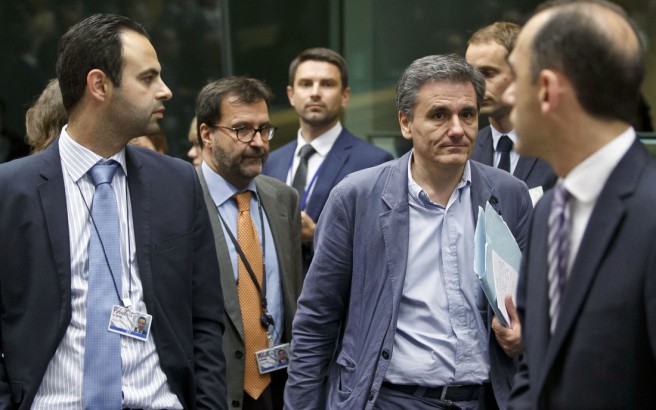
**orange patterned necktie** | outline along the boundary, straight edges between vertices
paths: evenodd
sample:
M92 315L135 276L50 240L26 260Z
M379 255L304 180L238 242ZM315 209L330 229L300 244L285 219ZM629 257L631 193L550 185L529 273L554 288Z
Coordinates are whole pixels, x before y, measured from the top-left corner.
M262 326L260 319L263 312L260 300L260 295L241 258L238 259L238 289L245 339L245 366L244 391L256 401L272 380L269 374L260 375L255 353L257 351L268 348L267 330ZM238 230L238 243L247 259L260 285L262 285L263 271L262 253L259 240L250 213L250 206L251 192L248 191L234 195L239 211L237 222Z

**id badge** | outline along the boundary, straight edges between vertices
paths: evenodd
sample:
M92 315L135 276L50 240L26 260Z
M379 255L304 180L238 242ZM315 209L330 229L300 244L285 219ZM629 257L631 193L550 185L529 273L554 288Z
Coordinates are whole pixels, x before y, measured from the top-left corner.
M281 369L287 368L289 364L289 343L284 343L270 348L261 350L256 352L256 358L260 375Z
M152 316L143 312L139 312L119 305L113 305L108 328L109 331L145 342L149 336L152 320Z

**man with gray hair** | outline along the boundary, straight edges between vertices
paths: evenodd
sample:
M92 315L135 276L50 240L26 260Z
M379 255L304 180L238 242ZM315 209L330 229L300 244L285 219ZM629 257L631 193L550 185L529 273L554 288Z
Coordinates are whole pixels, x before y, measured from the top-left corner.
M293 341L290 354L289 377L285 393L285 404L289 409L310 408L381 409L488 408L504 407L515 366L504 350L520 349L519 322L502 337L490 332L492 315L472 266L477 209L489 201L504 218L522 248L532 208L526 185L506 172L469 160L477 132L478 114L486 83L480 73L457 55L437 55L418 59L405 70L397 86L398 117L403 137L413 142L413 150L395 161L351 174L332 190L317 229L315 255L304 285L292 329Z

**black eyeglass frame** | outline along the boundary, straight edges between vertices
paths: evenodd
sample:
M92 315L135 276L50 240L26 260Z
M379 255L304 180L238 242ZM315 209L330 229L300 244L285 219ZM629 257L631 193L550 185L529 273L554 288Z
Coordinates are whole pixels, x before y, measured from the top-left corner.
M229 127L216 124L215 127L233 131L240 142L246 143L250 143L255 137L259 132L264 141L270 141L273 137L277 128L277 127L270 124L264 125L258 128L253 127L249 125L245 125L237 127ZM252 132L252 134L249 138L245 140L240 137L240 132L243 132L249 129L248 133ZM263 132L268 128L270 129L267 133ZM242 136L245 134L241 134Z

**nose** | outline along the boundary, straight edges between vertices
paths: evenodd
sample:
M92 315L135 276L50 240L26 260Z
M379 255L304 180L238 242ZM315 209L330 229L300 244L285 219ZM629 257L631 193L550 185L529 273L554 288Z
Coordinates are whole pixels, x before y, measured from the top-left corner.
M252 146L262 147L265 146L268 141L264 137L261 130L257 130L256 132L255 130L255 134L249 144Z
M502 97L502 102L509 107L514 108L515 104L515 82L513 81L506 89L503 94Z
M319 82L315 82L312 86L312 95L313 97L317 97L320 96L320 90L321 88Z
M161 87L161 88L158 93L158 100L169 101L172 97L172 92L161 78L160 77Z
M460 137L464 135L464 130L461 119L460 118L458 114L453 114L451 120L451 125L449 128L449 136L452 137Z
M196 145L192 145L192 147L188 150L187 155L191 160L193 160L197 158L199 153L198 151L199 151Z

